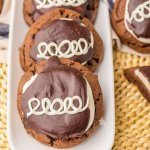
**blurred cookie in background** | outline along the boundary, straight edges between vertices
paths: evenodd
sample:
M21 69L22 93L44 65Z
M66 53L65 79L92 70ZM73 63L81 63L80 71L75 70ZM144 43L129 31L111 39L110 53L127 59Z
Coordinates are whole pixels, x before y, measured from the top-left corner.
M112 13L112 24L114 29L121 41L121 42L125 44L136 51L137 52L139 52L143 54L150 54L150 0L116 0Z

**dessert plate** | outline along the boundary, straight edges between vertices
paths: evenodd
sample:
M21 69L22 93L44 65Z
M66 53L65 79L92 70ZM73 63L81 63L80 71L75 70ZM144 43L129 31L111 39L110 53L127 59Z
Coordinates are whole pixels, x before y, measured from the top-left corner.
M13 0L11 18L10 38L8 68L8 135L10 147L14 150L25 150L29 149L36 150L55 150L55 148L49 147L39 143L26 133L18 113L17 108L17 89L20 79L23 74L20 64L19 59L19 52L18 50L21 45L28 30L28 27L25 22L23 16L23 0ZM114 141L115 125L114 97L114 92L113 61L112 50L111 33L109 17L109 11L106 5L101 2L97 18L95 25L97 31L101 36L104 43L105 53L104 59L98 70L96 74L99 76L99 80L101 85L104 97L104 116L101 122L101 125L95 134L87 140L81 144L75 147L66 150L79 150L83 149L90 150L110 150L112 147Z

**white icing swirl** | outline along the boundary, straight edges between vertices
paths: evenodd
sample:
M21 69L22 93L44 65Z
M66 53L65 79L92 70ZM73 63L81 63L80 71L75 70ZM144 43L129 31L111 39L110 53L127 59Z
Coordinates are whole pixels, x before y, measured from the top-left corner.
M132 24L132 21L135 20L135 21L140 23L144 21L145 19L149 19L150 17L150 0L148 0L141 4L132 12L131 16L130 17L129 10L129 1L131 0L127 0L126 4L125 13L125 24L126 28L135 38L144 43L148 43L149 45L150 41L150 38L141 38L143 37L138 38L130 28L129 30L128 23Z
M39 9L45 8L45 9L53 7L68 6L76 7L80 6L86 2L88 0L35 0L37 4L36 8Z
M88 53L89 49L94 47L94 40L92 32L90 32L91 34L91 42L89 43L86 39L82 38L81 38L77 41L75 40L71 41L67 40L63 40L60 44L60 45L55 44L57 43L52 42L48 44L45 42L43 42L39 43L38 47L38 51L39 53L37 54L37 58L49 59L50 56L57 56L61 58L70 58L74 56L78 56L83 55ZM62 50L64 46L67 46L67 49L64 53ZM49 56L46 55L48 54Z
M35 115L40 116L45 114L50 116L57 115L61 115L68 114L73 115L78 113L83 112L88 108L89 102L89 98L87 99L87 103L83 108L83 102L81 98L82 97L76 96L72 96L74 97L68 97L63 100L59 98L54 99L51 103L51 100L49 98L45 98L40 101L39 99L35 98L31 98L28 102L28 104L30 111L31 112L27 113L27 117L32 116L30 115ZM54 106L57 104L59 104L59 108L56 110L55 111ZM74 104L74 103L76 100L79 104L79 105L77 108ZM42 107L42 111L37 111L40 107L40 106ZM34 103L35 104L36 102L36 106L33 108L32 104Z

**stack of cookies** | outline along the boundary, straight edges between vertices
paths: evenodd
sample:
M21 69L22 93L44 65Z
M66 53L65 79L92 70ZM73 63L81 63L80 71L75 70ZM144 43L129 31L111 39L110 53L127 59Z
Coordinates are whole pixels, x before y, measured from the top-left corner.
M94 27L92 23L95 21L99 2L99 0L24 0L24 16L25 20L30 27L30 28L20 49L20 60L21 66L25 73L22 77L18 89L18 110L24 126L27 132L40 142L53 147L62 148L66 148L74 146L84 141L92 135L99 126L103 113L103 98L101 88L97 76L93 74L96 70L103 58L103 44L101 39Z

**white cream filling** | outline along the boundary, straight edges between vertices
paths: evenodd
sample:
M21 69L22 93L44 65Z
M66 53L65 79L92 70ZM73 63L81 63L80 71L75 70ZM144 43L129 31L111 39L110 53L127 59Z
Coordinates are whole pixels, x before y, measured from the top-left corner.
M85 78L87 85L87 96L89 99L89 107L88 107L90 111L90 117L88 125L86 129L86 131L88 131L93 123L95 116L95 105L93 95L92 90L87 80Z
M143 83L150 93L150 83L148 79L142 74L142 71L141 73L139 69L137 69L136 71L135 69L135 74Z
M45 8L43 9L45 9L53 7L67 6L78 7L85 3L87 0L35 0L37 4L36 8L39 9Z
M83 108L82 107L82 101L79 96L75 96L71 98L70 97L66 98L66 102L67 103L63 103L61 99L56 99L54 102L54 104L52 102L48 99L47 98L43 99L43 103L40 103L40 100L33 98L31 98L28 103L28 104L30 111L27 115L28 117L32 115L41 115L45 114L50 115L61 115L66 113L69 114L76 114L85 111L88 107L90 111L90 115L89 122L85 131L85 132L90 128L93 123L95 116L95 105L92 90L88 82L85 77L85 79L87 84L87 97L88 97L87 101L87 105ZM34 82L38 75L39 74L34 74L36 75L32 76L30 80L26 82L26 83L23 88L23 93L25 92L30 85ZM62 107L66 108L66 112L58 111L56 112L53 108L53 107L55 103L56 103L59 102ZM73 101L74 99L79 100L79 104L80 106L81 107L77 108L73 105ZM40 106L41 104L43 109L43 111L42 112L38 112L36 111ZM36 102L37 105L33 108L32 106L32 102ZM67 111L67 108L71 108L74 110L72 111ZM66 106L66 104L68 104L69 101L71 101L69 105L70 106ZM49 106L51 111L50 113L48 110Z
M69 21L73 21L75 19L67 18L59 18L59 20L64 20ZM86 25L82 23L81 24L82 26L86 27Z
M134 33L128 26L128 21L131 25L133 19L138 22L142 22L146 19L150 18L150 4L150 0L147 1L140 5L132 12L131 16L130 18L128 6L129 6L129 1L131 0L127 0L125 8L125 16L124 21L126 29L138 40L144 43L148 43L149 45L150 41L150 38L147 38L137 37ZM144 13L144 12L146 9L149 13L147 14ZM137 17L140 16L140 18Z
M30 80L26 82L23 88L23 94L25 92L30 85L34 82L38 75L39 74L34 74L36 75L32 76Z

